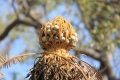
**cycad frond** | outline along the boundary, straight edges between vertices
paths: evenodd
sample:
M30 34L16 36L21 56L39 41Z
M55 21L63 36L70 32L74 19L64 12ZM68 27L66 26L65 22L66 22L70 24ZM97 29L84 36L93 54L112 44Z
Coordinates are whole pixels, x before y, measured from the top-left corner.
M0 69L0 80L4 77L4 75Z
M29 78L29 80L103 80L101 75L99 71L98 71L93 67L84 61L72 55L66 54L63 56L63 55L60 54L62 53L55 52L57 53L53 52L44 52L40 58L39 56L39 59L32 69L30 69L30 71L26 77L27 78ZM76 61L76 60L80 62L80 64L77 62ZM68 56L66 58L65 55L66 55Z
M37 54L35 53L29 53L25 54L22 54L18 56L14 56L13 54L9 56L11 57L8 57L8 55L4 55L4 57L1 53L0 56L0 68L3 68L1 67L6 68L7 68L11 66L13 64L17 64L15 63L20 62L24 60L27 56L33 54Z
M4 77L4 75L1 70L1 68L7 68L11 66L12 64L16 64L17 62L21 62L22 61L28 56L33 54L37 54L35 53L30 53L22 54L18 56L14 56L12 53L9 58L8 53L4 54L2 55L1 53L0 55L0 80Z
M97 71L94 67L82 60L77 57L72 55L73 58L77 60L81 63L81 67L82 65L84 69L85 67L87 75L89 78L90 79L91 75L93 80L93 78L99 80L103 80L103 79L99 71Z

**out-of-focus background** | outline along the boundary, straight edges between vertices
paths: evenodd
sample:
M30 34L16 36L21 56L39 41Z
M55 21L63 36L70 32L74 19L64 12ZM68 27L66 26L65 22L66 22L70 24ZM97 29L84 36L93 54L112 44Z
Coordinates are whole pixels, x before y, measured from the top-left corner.
M23 53L38 52L42 52L42 50L39 44L38 36L40 28L47 22L51 20L57 16L63 16L68 20L66 21L70 21L73 26L76 30L77 31L79 40L75 49L70 51L70 54L75 55L93 66L97 69L100 70L103 76L104 80L120 80L120 0L0 0L0 54L10 53L8 54L10 55L12 54L16 56L19 55ZM6 69L1 69L5 76L4 75L4 80L27 80L25 78L30 69L33 67L35 58L36 58L40 55L33 55L24 60L22 63L18 63Z

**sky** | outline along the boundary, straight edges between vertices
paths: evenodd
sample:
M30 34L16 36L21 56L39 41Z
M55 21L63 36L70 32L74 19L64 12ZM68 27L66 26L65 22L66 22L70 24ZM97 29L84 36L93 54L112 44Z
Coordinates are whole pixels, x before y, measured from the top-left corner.
M72 12L68 15L65 15L64 14L65 11L67 7L63 4L59 5L61 6L57 6L59 7L49 13L48 15L48 19L51 20L57 16L63 15L67 20L76 24L78 24L78 28L79 26L82 30L83 31L84 31L86 37L84 41L84 43L87 43L91 38L91 37L88 31L85 29L84 25L85 24L81 22L80 24L79 21L80 21L79 18L75 17L74 16L74 12ZM27 66L26 63L22 62L24 63L18 63L12 66L7 69L4 69L3 67L2 71L5 75L5 80L12 80L12 76L13 78L12 74L13 72L18 73L18 72L23 74L19 74L19 78L18 76L17 79L18 80L24 79L29 71L29 69L31 69L32 68L34 63L34 59L28 59L27 62ZM16 56L24 52L27 47L29 47L29 46L23 38L21 35L20 37L19 37L13 41L12 47L11 48L9 52L9 54L14 54ZM81 59L89 63L90 65L91 63L94 67L99 68L100 66L100 65L99 61L95 60L91 59L93 58L87 57L83 55L82 57L81 55ZM4 50L6 45L9 41L9 37L7 37L1 42L0 43L0 50ZM0 8L0 10L1 11L5 8L6 10L6 8L8 4L4 3L4 1L1 2L0 0L0 4L2 4ZM0 16L6 15L3 13L7 13L10 11L4 10L7 12L3 12L5 11L1 12L0 13ZM75 11L76 9L77 11L77 7L74 5L70 7ZM118 49L117 47L115 54L115 56L116 56L119 50ZM36 35L34 32L35 36L34 34L32 37L36 37L34 38L38 39ZM74 55L73 51L70 51L71 54ZM33 45L32 48L34 47ZM34 31L34 29L32 30ZM37 41L36 43L38 43ZM27 80L26 78L25 80Z

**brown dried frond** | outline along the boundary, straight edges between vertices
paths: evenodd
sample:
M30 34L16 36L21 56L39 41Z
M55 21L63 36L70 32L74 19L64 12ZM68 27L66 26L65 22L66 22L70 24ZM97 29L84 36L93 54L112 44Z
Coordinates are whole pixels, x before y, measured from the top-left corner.
M4 75L0 69L0 80L2 80L4 76Z
M33 54L37 54L35 53L31 53L27 54L22 54L18 56L10 55L10 57L7 56L9 55L2 56L4 55L0 54L0 70L3 66L3 68L7 68L11 66L13 64L17 64L15 63L20 62L24 60L27 56Z
M42 53L42 55L34 66L30 71L27 76L27 79L29 76L29 80L102 80L102 78L100 74L96 69L85 62L76 57L69 54L68 52L69 50L74 48L75 47L78 40L77 38L77 34L70 23L66 21L66 19L61 16L58 17L47 23L41 28L39 38L39 40L41 47L46 51ZM77 61L81 62L80 63L79 65Z
M72 55L72 59L73 57L74 59L79 61L81 63L80 67L81 66L85 67L83 68L86 69L87 73L86 71L88 77L91 78L87 80L103 80L101 75L99 71L97 71L94 67L82 60L77 57L76 57Z
M1 70L1 68L7 68L14 64L18 63L16 62L21 62L22 61L28 56L32 54L36 54L37 53L32 53L22 54L18 56L10 55L10 56L9 58L8 53L4 54L2 55L1 53L0 55L0 80L4 77L4 75Z
M39 59L32 69L31 69L29 74L26 76L29 77L29 80L102 80L102 78L99 72L94 68L85 62L81 60L79 60L81 63L81 65L76 62L77 59L78 61L77 57L75 60L75 57L68 54L67 56L63 56L60 52L59 54L58 51L56 52L48 52L42 53L44 54L40 57L39 58ZM63 53L63 50L62 51Z

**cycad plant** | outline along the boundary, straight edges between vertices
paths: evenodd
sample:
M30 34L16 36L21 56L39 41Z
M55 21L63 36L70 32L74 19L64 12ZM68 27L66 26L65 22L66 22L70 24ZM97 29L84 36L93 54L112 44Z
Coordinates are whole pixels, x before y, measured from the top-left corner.
M60 16L52 20L53 21L48 22L41 28L39 38L39 42L41 46L44 51L44 52L40 53L43 55L39 57L39 59L32 69L30 69L30 71L27 76L29 79L30 80L102 80L102 78L99 72L93 67L85 62L74 56L69 54L68 51L76 46L77 40L78 42L77 34L70 23L64 18L64 17Z
M39 41L41 46L44 51L45 52L40 53L41 55L39 58L39 59L32 69L30 69L30 71L26 77L27 78L30 80L103 80L99 72L93 67L87 63L74 56L69 54L68 51L76 46L77 40L78 42L77 34L70 23L64 18L64 17L61 16L57 17L51 21L47 23L41 28L39 37ZM11 65L21 61L24 60L25 57L31 54L37 54L35 53L31 53L27 54L22 54L16 57L12 55L9 58L7 53L5 56L1 55L0 56L0 69L3 67L6 67L4 68L11 66ZM3 76L3 73L0 71L0 76Z

